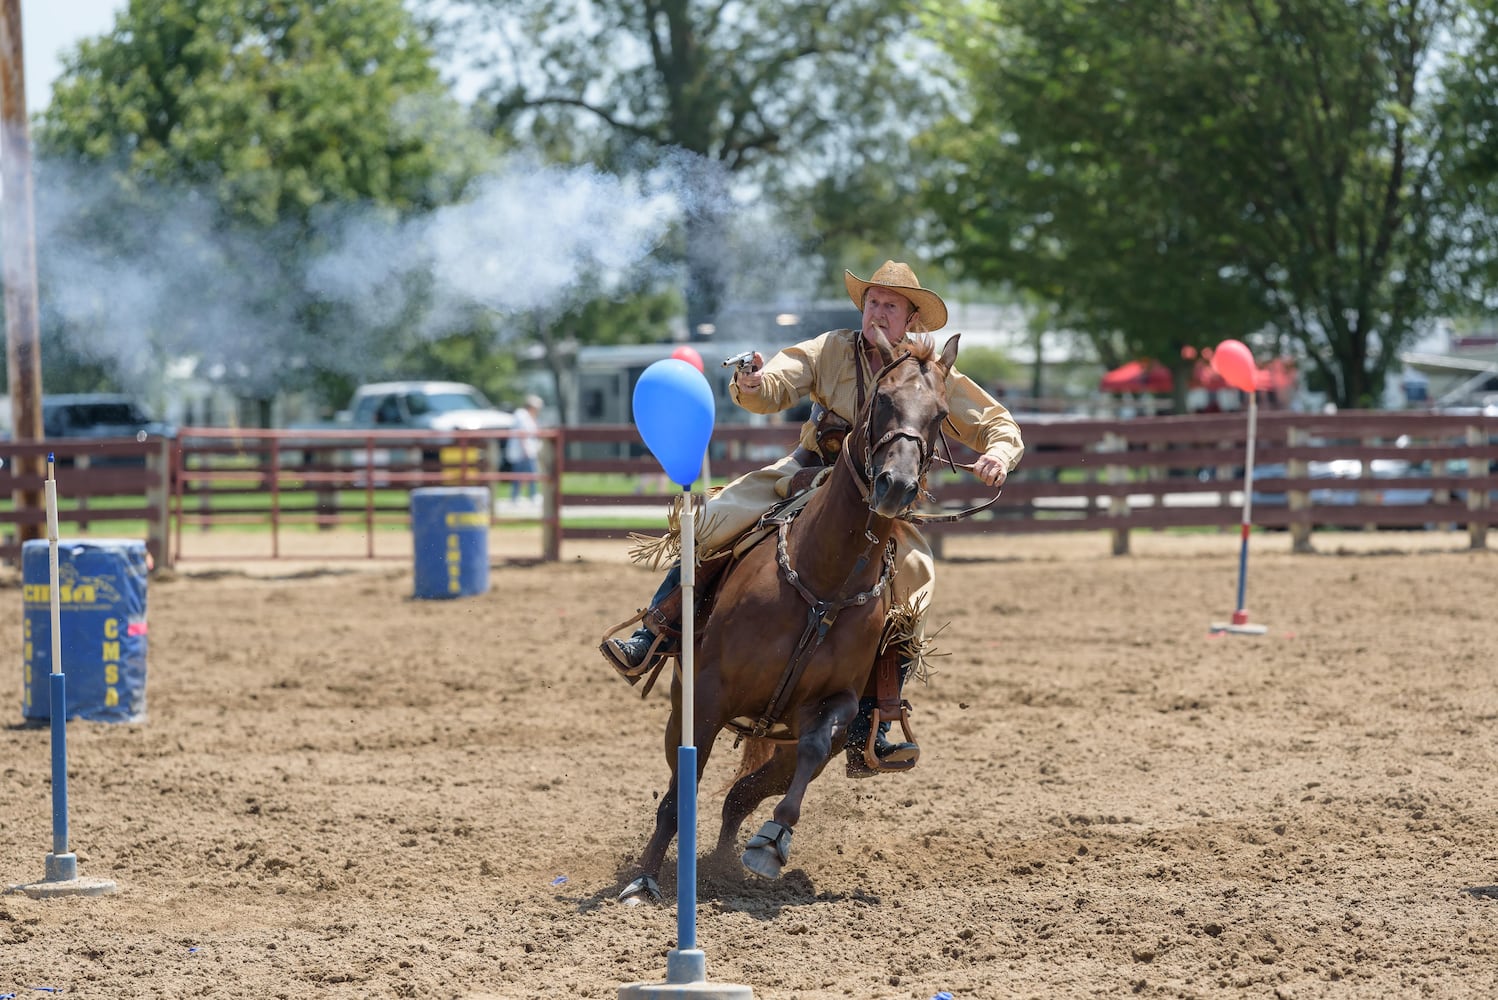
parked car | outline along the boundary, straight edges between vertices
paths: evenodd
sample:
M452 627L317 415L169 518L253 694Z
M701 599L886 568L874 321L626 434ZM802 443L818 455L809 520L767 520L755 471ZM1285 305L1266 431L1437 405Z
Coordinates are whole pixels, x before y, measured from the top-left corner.
M1387 485L1330 486L1311 490L1309 496L1313 506L1351 506L1360 502L1360 492L1367 491L1375 494L1374 502L1389 506L1430 504L1434 497L1433 489L1420 483L1421 478L1430 474L1428 467L1400 459L1375 459L1370 462L1370 477L1375 480L1385 481ZM1307 474L1310 478L1343 481L1363 480L1363 462L1356 459L1337 459L1332 461L1307 463ZM1284 463L1269 463L1255 467L1253 481L1287 478L1288 473ZM1251 495L1255 505L1282 506L1287 503L1286 493L1264 492L1256 488Z
M495 406L475 387L466 383L428 380L405 380L365 384L356 389L347 408L339 412L332 423L293 426L289 429L315 432L319 430L411 430L455 432L514 428L516 424L514 415ZM378 448L368 455L361 449L351 449L342 453L341 464L386 466L398 460L388 448ZM422 462L441 462L443 441L439 439L421 449ZM495 447L495 466L504 470L503 448ZM310 463L315 459L309 451L301 461Z
M409 428L448 430L508 429L516 425L514 415L496 407L476 388L465 383L430 381L398 381L363 385L356 390L347 409L338 414L335 424L347 427L394 429Z
M173 437L178 433L173 425L155 420L138 401L129 395L106 393L64 394L44 396L42 403L43 436L49 438L109 438L154 436Z

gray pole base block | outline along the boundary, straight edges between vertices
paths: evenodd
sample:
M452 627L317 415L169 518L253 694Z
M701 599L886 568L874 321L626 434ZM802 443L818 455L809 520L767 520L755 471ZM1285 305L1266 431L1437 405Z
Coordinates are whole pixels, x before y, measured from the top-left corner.
M37 899L79 895L90 896L108 895L116 892L117 888L113 881L95 878L78 878L73 880L47 881L25 884L14 884L7 887L4 894L22 894Z
M61 854L52 853L46 854L43 881L26 884L14 884L7 887L4 894L24 894L33 898L45 898L76 895L106 895L116 891L115 883L108 880L79 877L76 854L70 852Z
M705 957L702 951L695 949L669 951L667 962L667 983L638 983L622 986L619 991L619 1000L670 1000L674 998L690 998L694 1000L752 1000L752 989L744 985L705 982Z
M1265 635L1269 628L1265 625L1212 622L1210 626L1211 633L1223 633L1239 635Z

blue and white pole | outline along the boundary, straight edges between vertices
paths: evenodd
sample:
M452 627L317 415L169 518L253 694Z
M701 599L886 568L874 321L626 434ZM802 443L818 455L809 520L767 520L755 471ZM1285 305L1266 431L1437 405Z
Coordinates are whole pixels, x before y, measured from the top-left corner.
M53 882L77 880L77 858L69 849L66 731L66 678L62 667L60 613L59 529L54 456L49 452L45 488L49 549L49 589L51 636L51 671L49 679L49 704L50 708L53 850L46 856L44 881Z
M64 895L101 895L115 892L113 881L79 877L76 854L69 850L69 840L66 729L67 710L65 673L62 666L61 643L59 544L59 526L54 454L48 452L45 488L49 549L49 578L51 671L49 678L49 702L51 746L52 816L52 851L45 856L43 880L37 883L9 886L7 892L19 892L37 898Z
M683 606L682 631L681 736L677 753L677 947L668 952L665 983L635 983L620 987L619 1000L661 1000L688 997L698 1000L753 1000L749 986L706 982L705 953L696 947L697 831L697 749L695 745L695 513L691 485L700 476L706 477L707 453L716 408L711 389L701 371L684 360L672 358L649 365L636 384L633 396L634 420L644 440L671 480L682 487L684 500L680 523Z
M1264 635L1268 627L1250 623L1246 603L1246 587L1249 541L1251 535L1253 478L1257 420L1257 369L1250 351L1241 341L1229 339L1220 343L1213 353L1211 362L1213 369L1231 385L1247 395L1247 438L1238 566L1237 601L1229 623L1212 623L1211 632L1245 635Z
M684 505L681 517L681 553L683 600L682 638L682 727L677 759L678 794L677 947L667 957L667 983L693 983L705 980L705 956L696 943L697 822L697 753L695 745L695 604L695 515L691 490L684 490Z

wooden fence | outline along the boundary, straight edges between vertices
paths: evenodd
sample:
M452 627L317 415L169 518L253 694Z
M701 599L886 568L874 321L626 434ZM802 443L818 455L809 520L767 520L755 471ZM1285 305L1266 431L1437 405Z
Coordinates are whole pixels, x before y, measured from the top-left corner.
M41 476L24 465L51 450L68 459L62 520L93 527L109 520L141 520L158 565L196 558L193 541L206 533L254 527L244 558L286 558L285 531L358 527L367 541L360 558L376 558L379 530L409 530L409 490L433 485L488 485L500 495L510 482L539 481L545 501L534 508L497 510L495 522L539 527L539 558L556 560L567 539L625 539L631 532L660 532L671 491L631 425L542 430L543 471L532 476L510 472L499 459L510 430L445 433L183 429L175 441L8 444L0 484L13 496L0 521L13 529L0 558L18 558L17 533L45 526L40 504ZM1295 551L1309 550L1314 530L1376 527L1464 529L1473 548L1486 547L1488 529L1498 518L1498 418L1402 412L1346 412L1332 415L1273 413L1259 415L1251 512L1255 527L1285 530ZM1242 413L1117 420L1021 419L1028 451L996 503L977 517L927 528L939 553L958 549L965 534L1105 530L1115 554L1128 553L1131 531L1234 527L1242 520L1247 423ZM793 447L796 428L785 424L760 427L724 426L716 431L707 469L717 482L763 466ZM933 512L979 505L993 493L969 475L946 472L932 476ZM25 501L25 491L36 491L36 507ZM973 458L956 446L959 463Z

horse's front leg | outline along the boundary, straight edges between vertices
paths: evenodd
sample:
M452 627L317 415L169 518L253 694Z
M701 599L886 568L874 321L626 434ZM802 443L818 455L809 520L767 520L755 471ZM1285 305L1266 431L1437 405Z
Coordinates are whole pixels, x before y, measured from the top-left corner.
M653 833L642 852L636 867L639 874L620 892L616 901L635 906L642 901L658 902L662 897L658 882L659 871L667 850L678 829L678 756L676 752L680 742L681 722L679 697L675 697L665 730L664 739L665 754L670 773L668 788L658 803Z
M768 878L778 878L788 858L792 830L799 818L805 793L811 781L820 773L830 758L835 735L844 733L857 711L857 697L850 691L843 691L825 700L819 706L803 708L800 721L800 736L796 744L795 767L785 794L775 808L773 815L748 842L742 861L750 871Z
M789 787L795 770L797 755L792 745L751 738L744 748L739 778L734 782L723 803L718 840L714 854L725 859L735 851L743 822L762 801L772 795L783 795Z
M679 772L681 724L678 695L666 728L664 747L671 775L667 790L658 804L654 831L641 854L637 867L640 874L622 890L616 900L627 905L636 905L643 901L659 902L662 897L658 882L659 872L669 846L679 829ZM720 727L710 719L700 717L694 724L697 758L696 777L699 782L718 731Z

